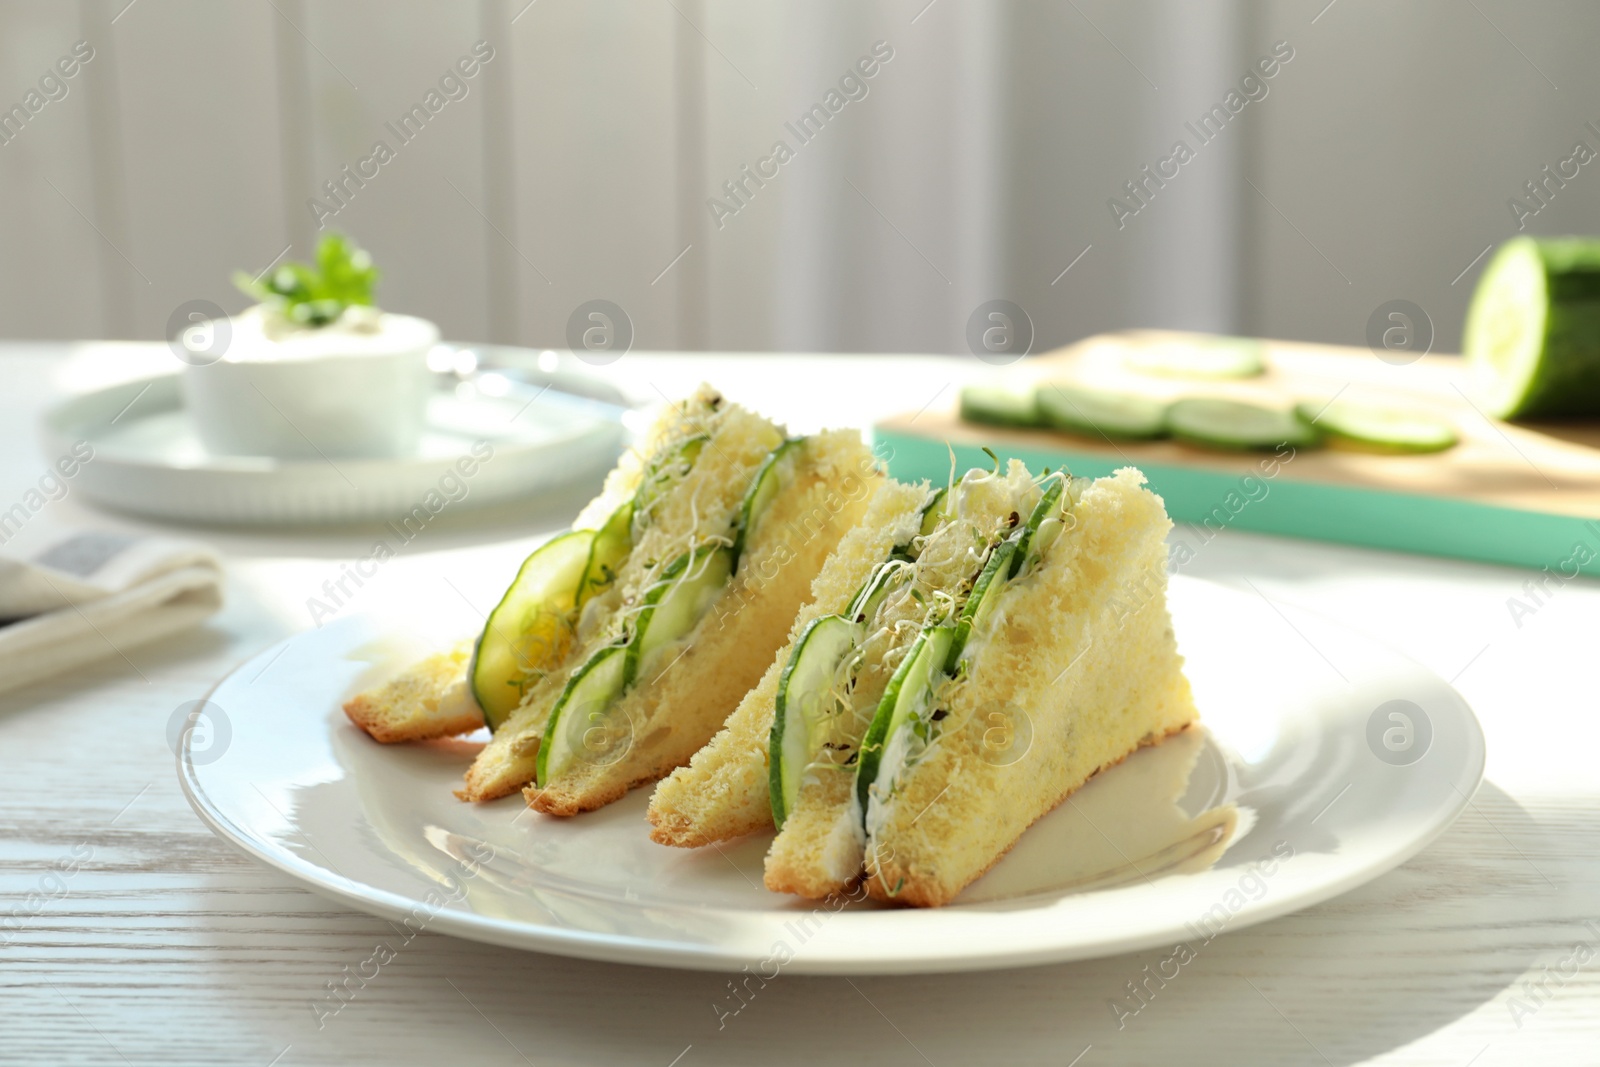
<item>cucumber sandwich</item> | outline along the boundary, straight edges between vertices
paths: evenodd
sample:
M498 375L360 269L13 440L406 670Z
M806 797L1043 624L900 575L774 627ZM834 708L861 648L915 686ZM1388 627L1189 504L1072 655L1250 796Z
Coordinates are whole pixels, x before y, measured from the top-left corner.
M850 750L826 748L831 744L849 746L850 724L840 724L840 739L822 735L829 725L818 706L817 691L832 678L847 647L838 634L847 630L853 638L873 617L907 615L903 580L920 545L924 523L937 523L943 494L889 479L878 485L861 522L844 537L813 582L811 600L792 621L787 644L772 659L760 681L743 698L714 740L657 787L649 811L653 838L664 844L693 848L773 827L774 818L768 755L775 714L783 714L794 730L793 737L806 736L810 747L827 753L847 773L814 775L810 787L846 796ZM805 707L779 695L799 691L798 673L808 678L825 669L827 678L813 677ZM883 684L876 663L860 666L851 681L856 686ZM789 787L797 785L798 776L790 775ZM818 735L809 741L808 727Z
M766 860L767 887L817 899L865 879L868 892L881 899L926 906L946 903L997 861L1029 826L1101 769L1191 723L1196 717L1165 604L1167 516L1132 468L1092 482L1059 472L1036 477L1014 460L1005 471L970 471L941 495L891 483L879 490L861 530L851 532L818 577L815 603L796 623L789 646L710 746L660 786L650 808L657 841L694 846L772 823L779 828ZM766 812L752 799L766 782Z
M531 806L562 816L600 806L682 764L715 733L776 650L820 567L843 533L856 524L881 476L857 432L836 430L798 439L704 387L688 400L667 407L637 446L628 452L568 532L549 540L526 559L468 656L460 649L428 659L385 686L355 698L345 710L379 740L421 739L490 726L493 734L468 771L461 798L486 801L524 788Z

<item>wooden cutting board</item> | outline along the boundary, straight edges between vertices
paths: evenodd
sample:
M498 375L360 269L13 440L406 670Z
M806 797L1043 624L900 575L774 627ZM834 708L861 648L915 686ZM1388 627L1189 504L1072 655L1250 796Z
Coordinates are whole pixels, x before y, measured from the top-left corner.
M1258 378L1227 380L1176 379L1127 370L1123 356L1132 347L1178 343L1194 335L1139 331L1102 335L995 370L992 383L1025 388L1054 380L1170 398L1207 394L1287 407L1297 401L1353 400L1430 411L1455 425L1461 442L1449 451L1425 455L1383 455L1328 448L1275 454L1208 451L1170 441L1137 443L962 423L957 416L957 389L949 389L925 411L887 419L875 426L875 437L896 478L947 481L953 449L958 469L990 464L983 447L1038 468L1066 466L1077 475L1100 476L1127 465L1141 468L1175 520L1199 525L1197 533L1234 528L1532 567L1559 573L1600 575L1600 422L1516 425L1490 419L1473 403L1460 358L1428 355L1404 366L1387 363L1366 349L1274 341L1263 342L1268 370Z

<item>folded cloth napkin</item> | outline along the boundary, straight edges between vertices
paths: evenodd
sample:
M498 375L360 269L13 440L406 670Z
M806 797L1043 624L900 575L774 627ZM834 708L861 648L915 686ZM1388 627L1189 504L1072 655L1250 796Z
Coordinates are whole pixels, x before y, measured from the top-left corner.
M128 649L194 625L221 608L221 567L215 555L202 545L164 538L101 532L78 532L65 537L27 560L0 556L0 692L76 667L109 659L123 662Z

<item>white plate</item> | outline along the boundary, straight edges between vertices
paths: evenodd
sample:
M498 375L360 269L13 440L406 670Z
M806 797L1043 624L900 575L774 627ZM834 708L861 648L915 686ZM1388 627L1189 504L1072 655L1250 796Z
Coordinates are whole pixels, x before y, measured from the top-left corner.
M73 484L95 501L128 512L187 522L258 524L301 524L401 518L435 492L453 511L482 506L586 480L597 486L620 452L625 431L619 420L587 409L582 401L558 403L554 392L528 402L530 394L487 396L471 386L451 388L447 383L430 399L427 425L416 455L399 459L280 461L265 457L216 457L201 446L185 411L176 374L123 383L75 397L47 412L43 425L47 455L64 454L79 440L89 441L95 458L82 467ZM620 404L616 389L583 371L568 355L548 374L529 366L530 379ZM480 441L492 448L492 460L479 464L462 489L439 481ZM520 350L483 345L480 351L502 355Z
M700 969L783 968L796 973L853 974L952 971L1035 964L1190 944L1327 899L1388 871L1421 849L1455 819L1480 781L1484 762L1483 736L1470 710L1450 687L1396 651L1316 615L1202 582L1175 578L1170 602L1207 732L1180 735L1099 776L1032 828L1000 864L949 907L931 910L814 904L761 889L761 864L769 835L696 851L668 849L647 840L645 789L604 810L564 822L532 812L515 796L483 807L460 803L450 793L477 745L464 742L385 747L369 741L338 710L341 700L467 620L434 615L434 632L396 637L391 622L352 618L270 648L225 679L179 748L179 776L195 810L224 838L320 892L377 915L476 940L579 957Z

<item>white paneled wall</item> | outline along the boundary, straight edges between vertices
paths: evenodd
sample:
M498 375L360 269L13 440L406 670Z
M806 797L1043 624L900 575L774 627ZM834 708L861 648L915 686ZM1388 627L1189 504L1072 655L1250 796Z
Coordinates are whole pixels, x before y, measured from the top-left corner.
M0 0L0 106L16 104L82 39L95 56L0 149L0 337L159 337L177 305L199 297L236 309L232 269L260 270L282 252L307 257L318 229L308 199L339 207L327 222L370 246L384 269L383 304L439 320L448 336L561 346L575 306L605 297L629 311L639 347L962 351L965 318L984 299L1011 298L1031 312L1042 346L1129 325L1191 326L1360 343L1368 313L1388 298L1414 299L1434 316L1440 349L1454 347L1476 267L1452 283L1484 247L1517 231L1505 201L1586 135L1600 83L1588 49L1600 31L1600 8L1582 3L1241 0L1202 6L1173 0L995 4L961 0L752 4L707 0ZM1220 136L1120 229L1106 205L1280 39L1296 57ZM1600 179L1584 170L1528 226L1532 233L1600 228ZM803 145L788 128L879 42L894 55ZM782 139L795 156L719 226L706 203ZM389 128L432 90L447 101L406 144ZM359 185L348 177L380 140L395 154ZM471 78L440 82L476 46L493 54ZM326 198L327 180L343 181L344 205Z

